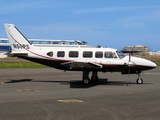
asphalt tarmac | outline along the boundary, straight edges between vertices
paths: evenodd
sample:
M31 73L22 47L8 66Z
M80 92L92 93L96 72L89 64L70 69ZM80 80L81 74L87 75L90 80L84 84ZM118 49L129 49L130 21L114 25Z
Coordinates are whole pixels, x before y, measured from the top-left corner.
M82 72L66 72L58 70L52 68L20 69L0 69L0 120L160 120L160 67L157 67L156 69L149 71L144 72L141 77L143 78L144 82L143 84L136 84L137 75L120 75L120 73L99 73L100 80L96 83L91 83L89 86L81 84Z

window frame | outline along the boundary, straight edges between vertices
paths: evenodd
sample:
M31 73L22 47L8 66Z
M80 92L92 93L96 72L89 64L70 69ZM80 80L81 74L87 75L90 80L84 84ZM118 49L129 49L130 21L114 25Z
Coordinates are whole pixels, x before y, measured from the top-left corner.
M83 51L83 58L92 58L93 56L93 52L91 51Z
M65 57L65 51L57 51L57 57Z
M53 57L54 54L53 51L51 51L46 54L50 57Z
M95 58L103 58L103 51L96 51L95 54ZM100 54L99 55L99 53L100 53Z
M104 54L105 59L106 58L113 58L117 59L118 57L116 53L117 52L105 51ZM107 52L108 54L109 55L106 54ZM107 56L108 56L109 57L107 57Z
M69 55L68 56L72 58L78 58L79 56L79 51L69 51Z

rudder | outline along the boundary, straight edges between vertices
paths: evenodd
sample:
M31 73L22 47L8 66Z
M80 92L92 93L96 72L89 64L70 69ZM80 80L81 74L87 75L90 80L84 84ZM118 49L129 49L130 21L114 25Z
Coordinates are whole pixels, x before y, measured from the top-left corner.
M14 24L4 24L5 29L10 43L11 45L12 51L24 51L24 50L33 48L33 46L23 34L16 28Z

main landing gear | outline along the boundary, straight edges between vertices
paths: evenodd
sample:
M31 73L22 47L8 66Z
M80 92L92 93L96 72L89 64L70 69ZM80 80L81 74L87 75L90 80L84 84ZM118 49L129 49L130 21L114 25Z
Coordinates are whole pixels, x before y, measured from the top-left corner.
M84 70L83 73L82 80L83 84L87 85L90 84L91 81L96 82L99 80L98 76L98 72L96 71L92 71L92 75L90 80L89 75L90 71L86 70ZM136 81L137 84L143 84L143 79L141 77L141 72L139 71L137 72L138 78Z
M138 79L136 81L137 84L143 84L143 80L140 76L141 72L138 72L137 75L138 75Z
M92 75L90 80L89 75L90 71L84 70L83 73L82 80L83 84L87 85L90 84L91 81L95 82L99 81L97 80L99 79L97 74L99 73L96 71L92 71Z

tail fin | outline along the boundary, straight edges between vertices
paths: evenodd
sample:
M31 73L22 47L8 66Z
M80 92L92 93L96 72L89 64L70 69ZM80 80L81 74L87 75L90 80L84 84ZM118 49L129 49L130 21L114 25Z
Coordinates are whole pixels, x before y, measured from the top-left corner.
M5 29L10 43L11 45L12 51L17 52L22 52L27 50L28 52L28 49L33 49L34 46L30 43L24 35L12 24L4 24Z

